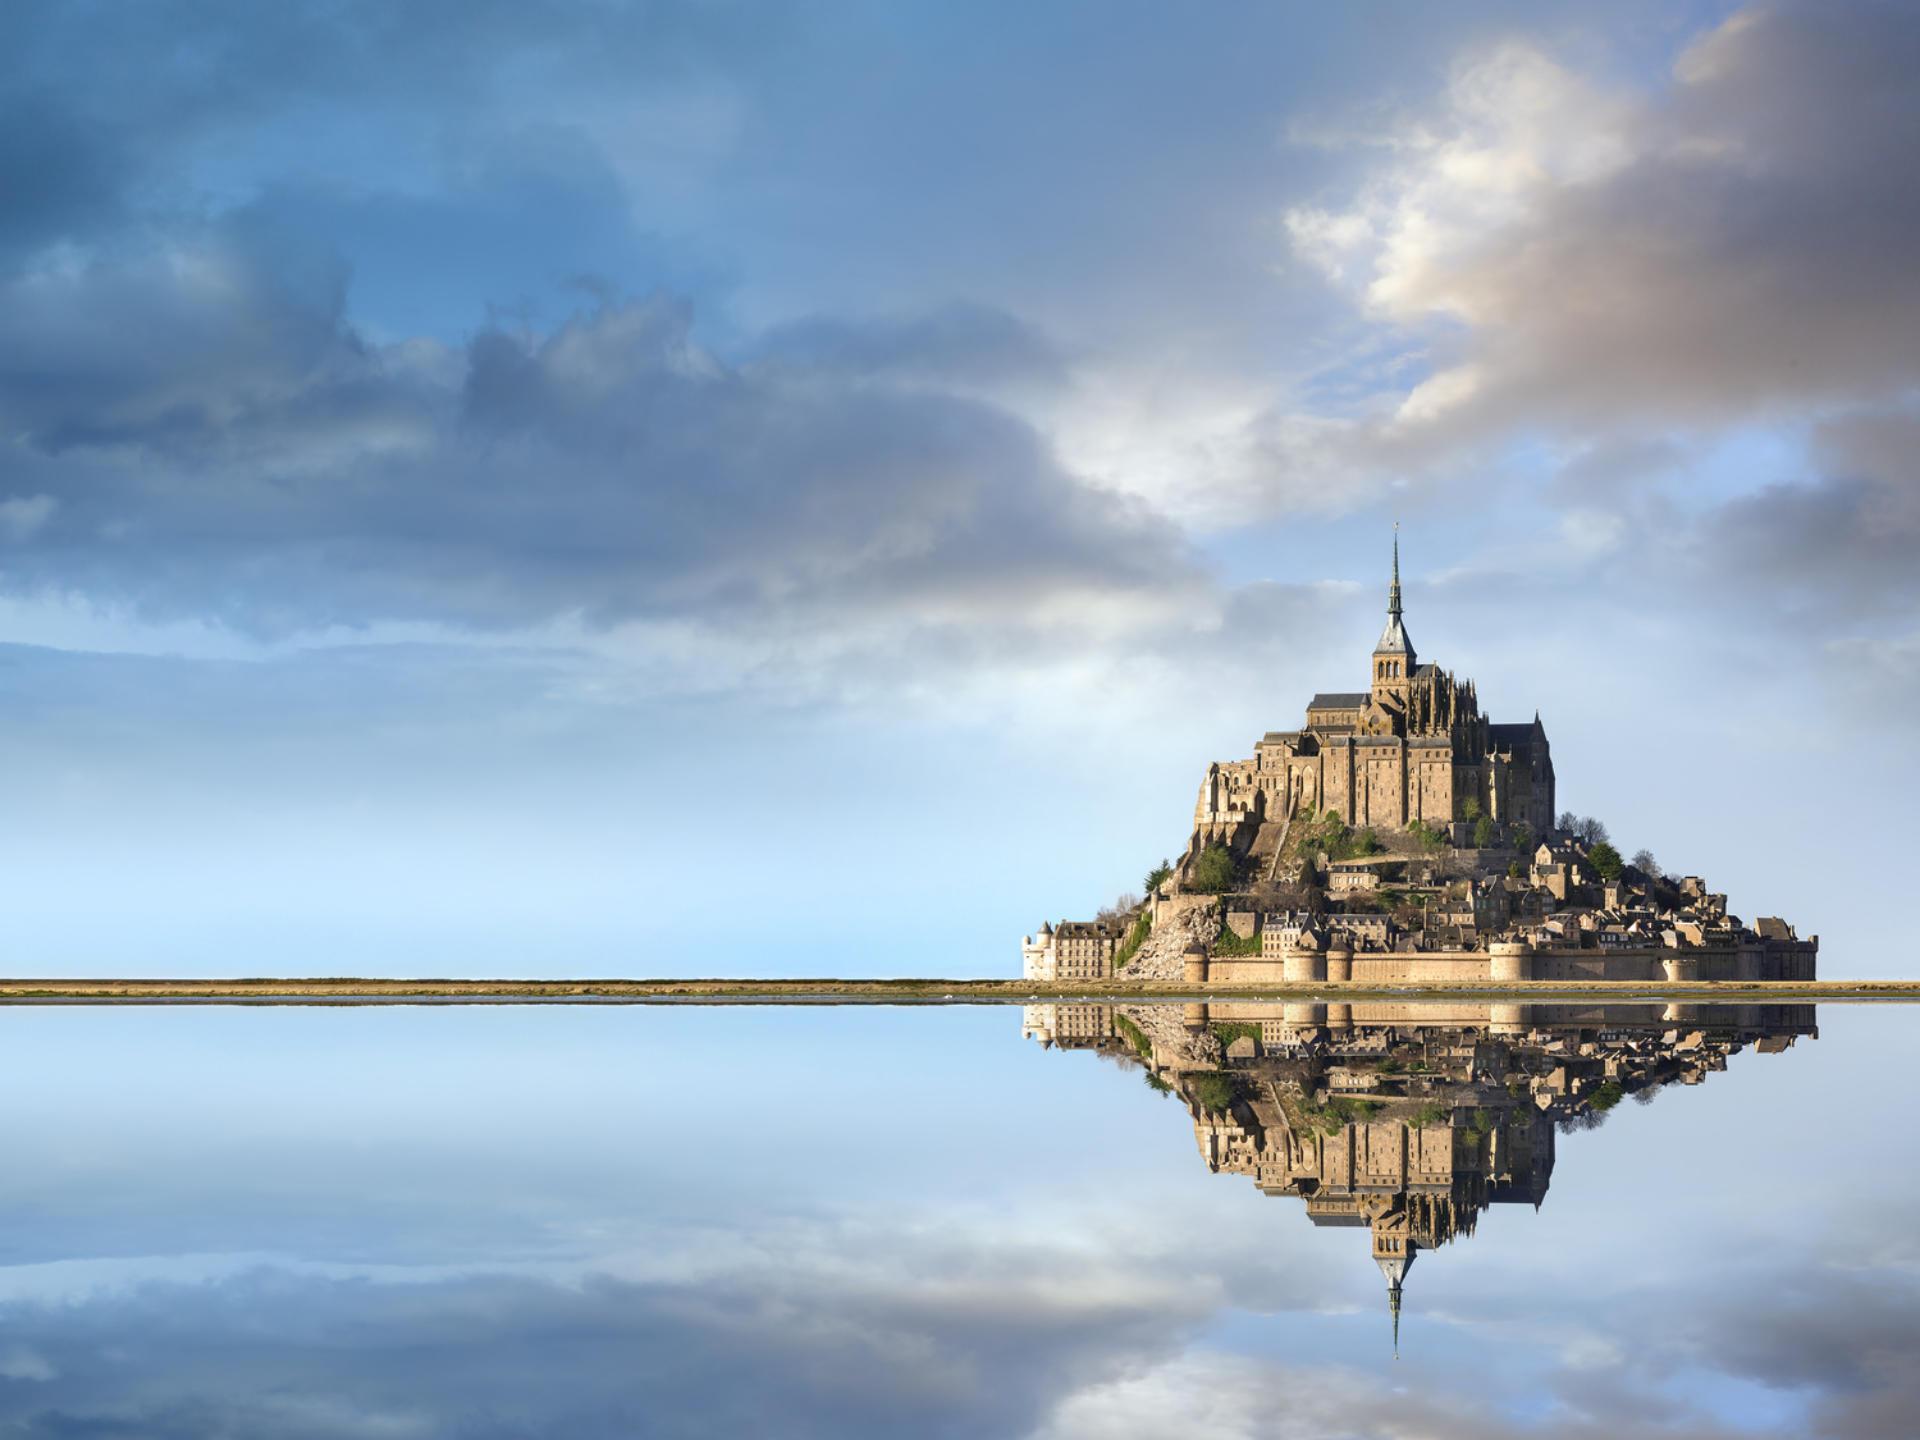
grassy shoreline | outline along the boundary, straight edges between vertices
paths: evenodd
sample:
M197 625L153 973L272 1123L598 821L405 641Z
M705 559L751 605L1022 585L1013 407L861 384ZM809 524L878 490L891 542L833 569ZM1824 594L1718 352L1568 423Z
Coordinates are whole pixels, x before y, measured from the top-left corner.
M1715 982L1666 983L1574 981L1492 982L1397 986L1358 982L1253 986L1181 984L1177 982L1045 984L1009 979L652 979L478 980L329 977L190 980L170 979L0 979L0 1004L63 1003L140 1004L184 1002L321 1003L519 1002L826 1001L841 1003L1034 1003L1095 1000L1212 1002L1308 999L1589 999L1704 1002L1920 999L1920 981Z

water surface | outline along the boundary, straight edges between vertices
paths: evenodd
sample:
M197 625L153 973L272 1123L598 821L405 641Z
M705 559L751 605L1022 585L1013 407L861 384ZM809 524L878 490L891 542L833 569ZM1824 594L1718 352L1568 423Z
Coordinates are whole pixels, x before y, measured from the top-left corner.
M1832 1005L1716 1014L1362 1013L939 1007L297 1008L37 1009L0 1012L10 1082L0 1093L0 1423L22 1435L539 1436L655 1435L1264 1436L1913 1435L1920 1305L1912 1222L1918 1151L1899 1081L1919 1016L1909 1007ZM1380 1216L1409 1216L1396 1359ZM1385 1172L1393 1145L1427 1167L1396 1181Z

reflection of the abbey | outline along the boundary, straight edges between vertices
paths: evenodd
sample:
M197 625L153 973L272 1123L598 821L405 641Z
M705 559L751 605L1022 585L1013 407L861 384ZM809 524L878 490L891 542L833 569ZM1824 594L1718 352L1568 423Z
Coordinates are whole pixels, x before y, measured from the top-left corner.
M1628 1096L1643 1103L1668 1084L1697 1084L1750 1042L1768 1054L1816 1033L1812 1004L1353 1003L1055 1004L1027 1007L1023 1033L1049 1047L1095 1050L1145 1069L1148 1083L1185 1101L1209 1169L1249 1175L1266 1194L1301 1197L1315 1225L1367 1227L1373 1256L1386 1279L1397 1351L1402 1282L1417 1254L1472 1231L1478 1214L1491 1203L1542 1203L1552 1172L1556 1131L1592 1128Z

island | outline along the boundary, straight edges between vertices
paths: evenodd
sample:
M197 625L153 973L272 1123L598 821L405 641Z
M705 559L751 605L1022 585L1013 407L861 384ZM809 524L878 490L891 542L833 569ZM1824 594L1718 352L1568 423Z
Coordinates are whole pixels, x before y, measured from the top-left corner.
M1263 734L1249 759L1212 762L1205 771L1184 850L1146 876L1145 897L1125 896L1090 921L1047 923L1022 942L1022 977L1034 983L1145 982L1247 986L1357 983L1438 986L1492 982L1811 982L1816 978L1817 935L1803 939L1778 916L1745 924L1699 876L1665 874L1648 851L1623 858L1599 820L1556 810L1555 775L1547 733L1537 710L1529 723L1494 723L1481 711L1475 683L1418 658L1404 621L1396 534L1385 626L1372 652L1368 690L1315 694L1300 728Z

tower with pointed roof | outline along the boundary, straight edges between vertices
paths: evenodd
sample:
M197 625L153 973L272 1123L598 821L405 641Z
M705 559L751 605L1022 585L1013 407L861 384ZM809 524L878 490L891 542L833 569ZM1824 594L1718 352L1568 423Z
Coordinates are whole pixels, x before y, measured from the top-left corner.
M1303 727L1265 733L1250 760L1220 761L1209 767L1195 808L1192 836L1175 869L1175 888L1185 884L1206 845L1221 844L1256 863L1278 855L1290 816L1332 812L1353 828L1402 829L1417 824L1467 845L1482 815L1508 835L1522 825L1538 836L1551 828L1555 812L1555 776L1546 732L1537 712L1531 723L1495 724L1481 709L1473 681L1419 659L1406 627L1396 527L1385 625L1372 652L1367 690L1317 693L1309 701Z
M1403 1280L1416 1255L1417 1246L1403 1215L1398 1217L1400 1224L1384 1223L1378 1218L1373 1225L1372 1248L1374 1260L1388 1284L1389 1307L1393 1331L1394 1355L1398 1359L1398 1332L1401 1313Z
M1398 528L1396 524L1393 546L1392 580L1389 588L1388 619L1372 655L1372 683L1370 695L1373 702L1404 717L1407 711L1407 696L1418 667L1416 653L1404 625L1398 551Z

